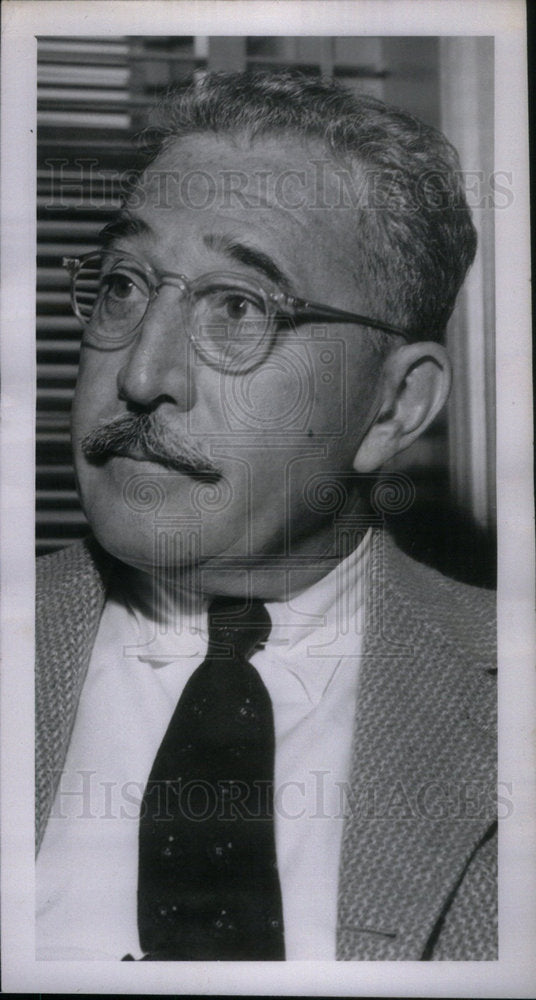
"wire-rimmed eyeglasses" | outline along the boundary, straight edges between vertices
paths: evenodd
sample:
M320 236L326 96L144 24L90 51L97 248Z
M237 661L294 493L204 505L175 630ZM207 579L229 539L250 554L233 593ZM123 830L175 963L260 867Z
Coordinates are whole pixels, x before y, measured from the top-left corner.
M210 272L192 281L184 275L171 272L158 273L127 252L113 250L87 254L79 258L63 257L63 265L71 275L71 302L75 314L88 332L89 341L102 348L111 350L124 346L140 327L152 302L164 285L178 289L182 324L198 354L204 362L220 371L236 374L246 373L264 362L272 349L277 334L284 321L335 321L359 324L401 337L406 341L410 338L403 330L369 317L298 298L281 291L268 290L260 281L232 272Z

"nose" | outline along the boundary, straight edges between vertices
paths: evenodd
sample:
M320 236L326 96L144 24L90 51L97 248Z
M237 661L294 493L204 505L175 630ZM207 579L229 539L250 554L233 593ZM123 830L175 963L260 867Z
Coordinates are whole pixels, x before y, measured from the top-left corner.
M120 398L138 407L153 409L161 402L172 402L183 411L190 409L194 400L194 389L189 370L192 366L192 348L186 330L184 310L178 298L177 289L163 287L150 305L133 342L127 350L125 360L117 376L117 385Z

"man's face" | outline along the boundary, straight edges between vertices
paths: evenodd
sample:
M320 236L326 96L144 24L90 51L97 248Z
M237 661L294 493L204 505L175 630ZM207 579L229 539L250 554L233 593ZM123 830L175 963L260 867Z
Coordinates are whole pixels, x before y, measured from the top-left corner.
M195 585L207 592L244 593L251 589L259 596L281 596L281 566L301 565L293 586L297 589L329 570L328 556L334 559L333 514L359 509L355 482L349 477L355 453L375 411L380 364L360 325L313 322L282 330L264 364L244 374L223 373L203 362L195 353L184 329L178 289L166 284L152 302L142 325L128 342L113 349L94 341L83 344L73 416L75 462L83 505L94 532L105 549L129 565L153 573L167 565L202 569ZM136 225L115 239L114 248L133 255L156 272L176 272L194 280L209 272L233 272L277 291L281 285L300 297L356 312L366 311L365 289L359 289L355 219L350 212L322 206L336 203L336 177L324 165L321 191L312 161L326 156L291 139L261 139L252 144L202 134L184 138L159 155L129 198L128 216ZM86 434L129 412L151 414L170 441L186 440L209 457L219 473L212 477L172 470L161 462L114 454L99 463L84 456L80 443ZM335 504L329 483L339 486Z

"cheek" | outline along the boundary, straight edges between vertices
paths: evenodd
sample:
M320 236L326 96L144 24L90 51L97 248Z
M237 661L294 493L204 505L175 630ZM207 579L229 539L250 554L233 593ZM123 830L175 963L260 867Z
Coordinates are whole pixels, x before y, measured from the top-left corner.
M269 436L278 436L304 432L308 414L314 405L314 395L311 389L311 382L306 370L298 371L296 363L291 365L288 359L270 358L258 369L236 376L224 375L209 369L198 373L191 396L195 401L188 411L181 416L188 434L201 437L207 444L213 437L215 445L232 448L238 438L245 445L254 438L260 442Z
M381 383L382 361L376 351L370 348L366 349L354 343L348 351L347 370L347 388L346 421L349 433L353 442L359 443L367 429L376 410L379 390Z
M279 345L260 367L237 377L220 377L217 390L220 422L218 431L232 435L248 432L262 436L275 435L278 439L315 432L322 434L339 433L343 430L346 393L344 384L345 372L343 344L337 342L313 341L295 338ZM212 416L205 407L204 412L208 420Z
M225 416L230 429L238 430L242 427L265 432L285 434L302 430L306 414L310 411L314 393L312 376L300 358L288 350L268 358L262 367L234 381L227 389L224 401Z
M81 351L79 370L72 411L72 423L74 432L79 427L86 427L90 429L94 426L95 418L106 415L111 416L117 412L117 375L120 365L120 361L117 356L111 354L107 355L83 347Z

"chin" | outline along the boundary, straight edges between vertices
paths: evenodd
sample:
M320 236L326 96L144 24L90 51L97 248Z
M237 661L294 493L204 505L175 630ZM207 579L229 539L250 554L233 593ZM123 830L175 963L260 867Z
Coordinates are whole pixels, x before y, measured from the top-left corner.
M114 524L114 518L103 524L90 518L90 524L94 535L101 546L107 553L119 561L131 567L144 570L153 573L155 560L154 541L151 537L147 538L144 532L139 532L133 537L121 530L121 527Z
M102 548L121 563L154 576L161 573L170 578L183 573L190 575L196 573L202 559L201 547L200 526L194 522L182 526L172 518L159 524L152 515L133 517L120 519L113 517L89 517L90 523L94 534ZM221 553L213 553L216 561Z

